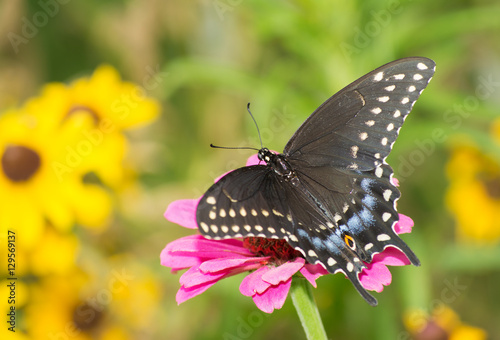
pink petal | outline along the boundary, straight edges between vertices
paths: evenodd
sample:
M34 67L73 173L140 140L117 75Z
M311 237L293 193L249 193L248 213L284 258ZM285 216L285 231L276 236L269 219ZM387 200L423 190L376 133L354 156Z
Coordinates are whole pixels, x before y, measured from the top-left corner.
M191 267L200 265L204 261L201 259L196 257L190 256L176 255L172 255L166 248L161 251L160 258L161 265L171 268L173 272Z
M256 294L253 296L253 300L257 307L261 310L267 313L272 313L276 309L282 309L291 286L291 277L289 280L276 286L272 286L260 294Z
M171 222L175 223L187 228L193 229L197 229L196 216L196 210L199 200L200 199L184 199L175 201L169 204L164 214L164 217Z
M399 187L399 181L398 179L393 177L391 180L392 184L397 187Z
M398 249L393 247L388 247L381 253L374 255L373 259L371 263L380 263L385 265L398 266L408 265L411 263L404 253Z
M383 286L386 286L390 284L392 280L391 274L389 270L384 264L378 263L369 263L369 268L365 268L359 276L360 281L363 287L368 290L373 290L379 292L383 291Z
M395 232L398 234L406 233L410 233L414 224L413 220L409 217L405 215L401 214L399 214L399 220L396 224L394 228Z
M245 277L242 281L240 285L240 291L242 295L248 296L252 296L258 293L262 293L272 285L262 280L262 276L271 269L267 266L263 266L254 272L251 273Z
M188 288L200 285L218 281L228 275L228 272L222 272L213 274L211 273L204 273L200 271L198 267L191 267L180 277L179 281L182 286Z
M181 287L178 291L176 295L176 301L179 305L180 304L191 298L192 298L204 292L209 288L214 285L217 281L214 281L214 282L203 285L198 286L189 288Z
M310 264L306 264L300 271L303 276L310 282L312 286L316 288L317 287L316 280L318 278L321 276L329 274L329 273L323 266L319 264L315 265Z
M175 240L168 244L165 249L173 254L180 255L189 256L189 255L201 258L211 258L232 257L255 256L252 252L243 247L243 242L240 240L210 240L206 239L201 235L191 235Z
M286 281L287 281L297 272L303 267L305 263L305 259L301 258L302 257L298 257L292 262L289 261L277 267L272 268L262 275L262 280L269 283L274 286Z
M247 159L246 166L248 166L262 164L263 162L258 159L258 155L256 154L255 154L251 156Z
M238 268L244 268L244 271L247 271L259 268L260 267L269 260L270 257L246 257L244 258L227 258L210 260L203 262L200 266L200 271L207 273L216 273L221 271L225 271L232 270Z

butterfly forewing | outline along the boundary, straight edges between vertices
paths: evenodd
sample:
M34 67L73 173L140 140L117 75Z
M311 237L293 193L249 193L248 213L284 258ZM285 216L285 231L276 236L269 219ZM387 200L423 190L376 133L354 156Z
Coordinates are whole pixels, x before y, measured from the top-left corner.
M297 158L314 165L328 165L339 168L366 170L372 169L387 157L405 119L415 102L434 74L435 64L432 60L425 58L406 58L389 63L367 74L346 87L331 97L316 110L302 125L296 132L285 147L284 152L290 159Z
M375 255L388 247L394 247L402 251L414 265L419 265L419 260L406 244L399 238L394 229L399 217L395 207L401 193L392 182L393 170L385 161L407 115L434 73L435 65L431 59L415 57L394 61L371 72L352 83L327 100L306 120L289 141L280 157L289 164L278 170L275 162L236 169L223 177L209 189L201 199L197 209L197 222L202 235L216 239L250 236L285 239L292 246L301 252L309 263L319 263L331 273L342 272L351 280L358 291L370 304L375 305L377 300L362 287L358 276ZM293 173L283 174L289 165ZM268 154L272 158L277 155Z
M284 238L289 227L287 217L289 217L286 201L280 181L276 180L276 174L267 166L258 165L236 169L223 177L207 191L198 204L197 213L197 222L203 235L209 238L218 239L253 236L269 238Z

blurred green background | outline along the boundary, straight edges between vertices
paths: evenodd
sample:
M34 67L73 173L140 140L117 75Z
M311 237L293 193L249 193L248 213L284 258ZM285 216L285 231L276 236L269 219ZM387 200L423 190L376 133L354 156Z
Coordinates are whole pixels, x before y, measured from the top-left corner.
M177 307L175 300L179 276L159 264L159 253L168 242L194 232L165 221L162 215L168 203L178 199L199 197L218 175L244 164L251 152L209 149L209 144L260 147L255 128L245 109L249 101L266 146L281 151L293 132L324 100L360 76L389 61L408 56L426 56L437 63L436 74L405 123L389 160L402 184L399 211L416 221L413 233L402 237L421 259L422 267L392 267L393 283L377 296L379 307L369 307L341 274L320 278L314 293L330 339L411 339L414 331L407 316L417 309L437 316L432 320L452 339L483 339L479 336L459 337L466 324L485 331L488 339L500 339L498 320L500 313L500 129L498 108L500 104L500 4L495 0L350 1L313 1L217 0L183 1L140 0L1 1L0 6L0 112L23 104L26 100L37 95L45 83L70 81L92 73L101 64L113 65L124 79L142 85L146 75L157 74L160 84L146 93L161 103L161 116L145 127L124 133L131 144L125 157L136 175L132 185L112 189L113 218L104 231L96 235L76 224L71 230L80 244L74 265L86 272L92 267L90 284L73 293L82 299L98 294L108 283L106 276L114 270L126 270L134 278L127 298L136 309L114 323L124 337L139 339L299 339L305 338L291 301L270 316L258 310L250 299L238 293L242 275L221 281L205 293ZM46 281L49 291L57 286L50 277L26 273L27 299L18 311L18 332L31 337L26 309L32 301L31 287ZM119 299L111 299L100 313L110 315L93 328L80 330L91 338L101 338ZM454 322L439 321L444 304L456 313ZM416 339L435 339L421 332ZM474 170L461 171L473 162ZM63 303L54 299L51 304Z

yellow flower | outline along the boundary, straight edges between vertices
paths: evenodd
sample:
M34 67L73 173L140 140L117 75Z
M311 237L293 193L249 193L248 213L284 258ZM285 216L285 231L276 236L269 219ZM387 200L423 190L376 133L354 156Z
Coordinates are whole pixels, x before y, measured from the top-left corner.
M66 157L60 168L62 174L71 170L74 164L92 169L105 184L115 187L122 183L124 175L123 160L127 147L126 141L121 131L147 124L159 115L159 104L154 100L146 97L144 89L129 82L122 81L117 71L109 66L100 66L91 77L78 79L68 85L60 83L52 83L45 86L40 96L32 99L26 103L25 110L33 115L41 117L49 124L57 126L72 116L86 116L91 118L93 124L79 132L80 141L68 148Z
M45 231L44 235L31 251L29 256L30 268L32 273L39 276L50 275L62 275L72 270L75 266L76 257L78 248L78 239L74 234L68 233L62 233L57 231L52 228L48 227Z
M80 295L85 293L84 288L88 283L88 279L82 272L76 271L67 276L50 276L31 286L31 298L25 310L27 333L34 339L51 339L68 338L78 340L89 340L94 338L94 332L99 330L104 318L103 310L97 308L90 303L84 300Z
M446 202L451 212L455 215L457 226L457 235L459 240L495 244L500 238L500 166L493 159L482 153L477 148L470 146L461 146L453 149L452 154L447 166L447 173L450 183L446 197Z
M67 173L61 174L58 168L67 156L67 147L78 143L81 139L79 131L90 127L93 123L88 116L73 117L56 127L40 117L25 114L19 111L12 111L0 116L0 235L7 235L7 229L16 232L18 242L25 250L33 247L43 234L47 221L58 230L67 231L76 222L91 228L100 229L105 226L111 211L110 197L100 186L83 182L82 177L89 169L82 169L78 163Z
M433 310L431 315L424 311L419 309L410 311L405 315L404 320L405 327L412 335L415 340L430 340L434 339L453 340L485 340L488 334L483 330L479 328L470 326L462 323L458 315L451 309L444 305L440 305Z
M27 333L35 339L49 338L60 339L65 338L78 340L95 339L133 339L147 337L148 331L155 329L157 307L159 299L159 288L153 276L146 268L127 262L103 261L98 268L92 268L96 275L90 275L79 270L74 271L62 276L51 276L41 279L39 283L32 285L31 298L26 308L26 319Z

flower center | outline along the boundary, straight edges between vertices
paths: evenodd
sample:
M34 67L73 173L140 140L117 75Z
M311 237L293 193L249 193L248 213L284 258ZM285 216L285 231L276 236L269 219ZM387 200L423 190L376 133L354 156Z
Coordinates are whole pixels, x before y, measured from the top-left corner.
M75 114L80 113L84 113L89 114L92 118L95 124L97 125L100 119L99 115L94 110L87 106L78 104L74 104L69 110L66 116L67 117L69 117Z
M82 331L87 332L96 327L100 324L103 318L104 314L103 312L90 305L86 303L84 303L77 306L73 312L72 320L76 328Z
M4 152L1 159L1 165L4 173L12 182L20 182L29 180L37 171L40 167L41 163L41 159L37 152L24 146L16 145L8 145Z
M449 339L449 335L443 328L438 325L433 321L430 321L425 325L424 329L419 332L420 333L415 334L414 339L419 340L445 340Z
M251 251L256 254L264 256L270 256L276 260L288 261L294 258L301 256L301 253L297 251L293 248L284 240L274 239L270 239L259 237L248 237L243 240L243 244L245 248Z
M486 190L489 196L495 199L500 199L500 176L496 176L496 177L485 179L483 182Z

